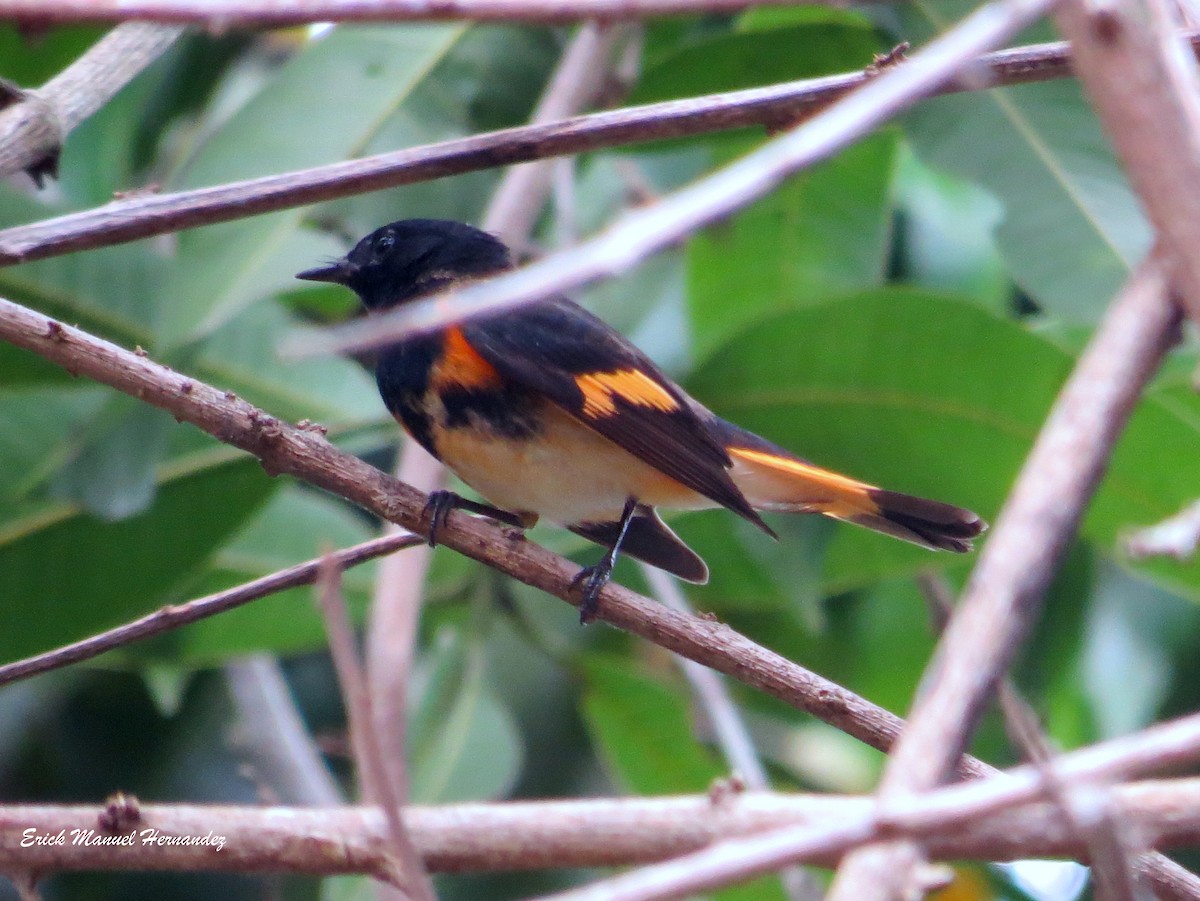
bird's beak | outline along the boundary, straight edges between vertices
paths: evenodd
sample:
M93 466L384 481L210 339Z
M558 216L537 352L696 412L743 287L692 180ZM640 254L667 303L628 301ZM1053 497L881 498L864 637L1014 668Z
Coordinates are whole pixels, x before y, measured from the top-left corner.
M345 285L353 274L353 267L347 260L343 259L328 265L305 270L296 274L296 278L304 280L326 282Z

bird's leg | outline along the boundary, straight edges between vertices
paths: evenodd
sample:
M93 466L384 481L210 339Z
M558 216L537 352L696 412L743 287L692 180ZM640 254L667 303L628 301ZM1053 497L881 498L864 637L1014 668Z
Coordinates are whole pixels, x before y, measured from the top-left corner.
M581 589L580 616L580 624L586 624L596 617L600 593L609 580L618 557L621 546L637 509L637 498L629 497L626 501L619 524L619 529L612 546L596 565L583 568L572 581L572 590Z
M510 512L490 505L468 500L449 490L439 490L430 493L428 500L422 513L422 520L429 519L428 545L435 548L438 543L438 534L445 525L449 514L452 510L459 509L479 514L499 522L524 530L532 527L538 521L535 514Z

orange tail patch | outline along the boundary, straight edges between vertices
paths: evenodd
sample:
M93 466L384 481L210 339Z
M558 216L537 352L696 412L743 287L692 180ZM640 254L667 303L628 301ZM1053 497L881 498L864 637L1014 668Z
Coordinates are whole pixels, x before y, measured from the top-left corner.
M731 446L727 448L734 464L731 474L738 487L756 509L779 512L817 513L861 525L928 548L964 552L971 549L971 539L983 531L987 525L972 511L939 502L886 490L816 466L794 457L754 448Z

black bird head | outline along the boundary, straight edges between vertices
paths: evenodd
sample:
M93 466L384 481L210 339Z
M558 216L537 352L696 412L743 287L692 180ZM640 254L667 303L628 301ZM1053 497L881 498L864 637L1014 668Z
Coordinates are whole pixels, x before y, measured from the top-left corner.
M458 281L482 276L512 268L511 252L498 238L471 226L451 220L409 219L394 222L380 228L363 238L345 257L330 264L298 273L296 278L341 284L354 290L369 310L386 309L447 287Z

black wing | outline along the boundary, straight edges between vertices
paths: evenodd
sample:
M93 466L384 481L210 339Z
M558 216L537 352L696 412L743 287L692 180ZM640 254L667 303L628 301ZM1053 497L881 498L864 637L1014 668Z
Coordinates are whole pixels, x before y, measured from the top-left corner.
M739 514L773 535L729 476L730 456L693 410L688 398L641 352L608 325L569 300L560 298L522 307L511 313L464 322L460 327L468 342L505 378L540 393L603 436L675 480Z

